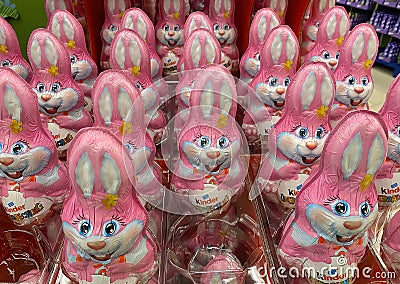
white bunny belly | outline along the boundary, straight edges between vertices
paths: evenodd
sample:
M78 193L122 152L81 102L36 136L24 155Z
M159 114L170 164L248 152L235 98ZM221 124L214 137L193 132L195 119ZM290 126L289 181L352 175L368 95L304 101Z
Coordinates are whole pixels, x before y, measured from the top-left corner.
M400 200L400 174L399 172L395 172L394 174L393 172L393 178L375 179L375 184L378 194L378 198L379 206L389 206L394 203L395 203Z
M64 128L61 128L57 123L53 122L49 122L48 124L48 128L52 135L54 139L59 153L60 153L68 149L69 145L73 138L76 134L76 132L72 130Z
M190 203L201 213L207 213L219 209L225 205L231 199L232 195L232 191L230 190L218 189L218 186L213 184L204 184L204 190L190 190L188 195Z

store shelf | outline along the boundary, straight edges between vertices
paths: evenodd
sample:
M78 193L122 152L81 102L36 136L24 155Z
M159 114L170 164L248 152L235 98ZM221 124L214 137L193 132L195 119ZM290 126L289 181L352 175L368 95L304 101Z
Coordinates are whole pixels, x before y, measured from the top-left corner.
M383 65L390 68L394 70L393 73L393 77L396 77L400 72L400 66L397 62L389 63L382 60L378 58L377 58L375 62L379 64Z
M400 9L400 2L398 1L394 1L378 0L372 0L375 2L379 4L380 5L387 7L393 8Z
M362 5L360 4L356 1L352 2L352 1L341 0L337 0L336 3L341 5L345 5L354 8L366 11L371 11L375 9L376 3L372 1L370 5Z

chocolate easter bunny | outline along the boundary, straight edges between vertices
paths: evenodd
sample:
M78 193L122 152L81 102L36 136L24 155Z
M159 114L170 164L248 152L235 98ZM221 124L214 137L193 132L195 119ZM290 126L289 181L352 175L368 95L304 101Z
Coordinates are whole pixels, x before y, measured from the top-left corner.
M301 58L302 62L325 62L332 72L336 69L338 62L343 41L349 32L350 20L347 11L342 7L333 7L326 12L322 20L318 30L315 43L312 49Z
M160 97L157 89L152 80L151 72L150 55L148 47L138 34L131 30L123 29L123 30L118 31L110 48L110 61L112 68L124 70L125 74L138 89L140 91L146 113L145 119L146 123L146 126L157 134L161 134L166 124L166 119L163 112L158 108L160 103Z
M64 43L68 50L70 58L72 76L85 95L85 108L88 112L92 110L92 104L91 91L95 80L98 74L98 70L96 64L89 54L86 45L84 32L82 26L72 14L64 10L59 10L54 13L48 22L47 29L51 31L60 41Z
M246 175L243 164L239 156L241 152L242 140L238 127L235 122L236 108L236 93L234 81L230 74L216 69L208 68L194 84L190 99L190 114L187 122L178 134L178 144L179 156L172 179L173 189L179 193L186 194L193 207L200 213L206 213L220 208L229 202L234 195L238 192Z
M27 225L37 220L41 223L49 213L54 204L62 201L69 191L69 180L65 166L59 161L56 147L53 138L41 121L36 96L26 82L14 72L6 68L0 68L0 101L0 126L2 135L0 139L0 184L2 203L7 214L16 225Z
M335 6L335 0L313 0L311 3L310 11L307 19L303 23L301 42L300 51L300 55L302 56L308 53L313 47L315 43L318 30L321 22L325 14L331 7Z
M157 270L158 255L156 245L147 231L148 219L148 214L138 199L133 182L130 176L135 176L135 170L132 163L123 163L129 159L121 141L105 128L94 127L80 131L68 152L68 166L73 190L64 205L61 217L66 238L63 248L63 264L70 277L81 283L123 283L147 282Z
M294 213L286 225L278 252L284 265L288 267L295 267L299 269L312 268L317 272L310 276L311 281L319 280L323 283L330 283L336 279L349 282L353 280L349 269L354 269L363 257L366 249L368 237L368 230L376 219L378 211L377 192L374 183L374 178L385 159L387 152L387 130L382 120L378 114L365 110L349 113L333 130L326 142L321 157L320 167L298 194Z
M175 130L180 130L187 120L189 111L188 106L189 108L190 95L194 82L201 72L200 68L205 67L211 64L219 64L221 60L221 52L220 45L211 32L205 29L200 29L193 32L186 41L184 49L184 57L185 72L177 85L176 89L178 108L178 113L175 119L175 125L174 123Z
M177 65L183 51L184 37L183 30L185 19L185 4L184 0L160 0L158 7L158 19L156 27L155 25L156 35L156 50L163 63L163 75L166 76L175 73L177 70Z
M236 43L237 35L237 31L236 27L234 23L235 1L231 0L210 0L209 15L211 22L213 23L214 33L221 46L222 58L222 64L230 71L235 75L239 70L239 54L238 49Z
M285 18L288 5L288 0L264 0L263 3L263 7L266 8L270 8L275 11L279 18L281 23L283 23L285 22Z
M39 109L43 120L47 122L48 127L53 136L60 154L62 154L68 148L69 144L78 130L92 125L92 120L88 112L84 108L84 94L72 77L70 59L67 48L52 33L45 29L36 29L31 33L28 43L28 56L33 68L33 77L30 84L37 97L39 104Z
M93 89L94 109L94 125L107 128L117 136L125 146L128 151L136 172L137 182L136 188L139 193L144 196L156 198L156 194L160 192L161 186L161 173L154 167L155 147L154 143L146 131L144 116L144 107L141 99L139 90L127 79L123 71L117 70L108 70L101 73L96 82Z
M18 39L15 32L10 24L4 19L0 17L0 66L10 68L28 82L29 82L32 76L32 70L30 66L23 57L20 49Z
M109 60L110 56L110 46L114 38L115 34L121 27L121 20L125 11L130 8L130 0L104 0L105 21L102 27L101 33L102 45L102 49L100 61L100 65L103 70L110 69L110 64Z
M71 3L72 4L70 0L45 0L44 2L46 14L48 19L49 19L56 10L66 10L70 12L74 11L73 10L72 7Z
M250 27L249 38L249 43L248 47L245 52L242 56L240 62L240 80L238 84L238 92L239 98L247 95L246 88L245 84L249 84L252 80L257 74L260 69L260 54L264 41L268 36L272 29L276 27L280 24L280 20L276 14L272 9L264 8L259 10L256 14L253 19Z
M383 259L385 262L385 264L392 268L396 271L400 271L400 248L399 244L400 230L400 212L397 207L393 213L386 226L383 233L381 247L382 249Z
M378 174L375 180L375 184L378 191L378 199L380 207L384 208L393 204L400 200L400 190L398 185L400 182L400 124L400 95L399 91L400 81L400 76L398 76L392 83L386 95L386 99L384 104L380 110L379 113L384 121L389 131L388 146L388 154L380 172Z
M285 105L285 97L287 88L291 80L295 73L298 59L299 45L296 37L291 29L287 26L281 25L272 30L268 37L266 38L260 54L260 70L248 87L255 92L250 92L247 101L248 108L244 118L242 126L248 139L252 140L256 140L259 134L265 134L270 127L263 124L271 117L272 123L276 123L281 116ZM258 133L255 123L257 124L259 129L262 133Z
M369 24L358 24L349 34L344 41L341 50L339 62L334 74L336 82L336 94L334 103L331 114L332 126L335 126L342 117L348 112L357 109L368 108L368 101L373 91L373 81L371 73L372 66L377 56L379 40L374 28Z

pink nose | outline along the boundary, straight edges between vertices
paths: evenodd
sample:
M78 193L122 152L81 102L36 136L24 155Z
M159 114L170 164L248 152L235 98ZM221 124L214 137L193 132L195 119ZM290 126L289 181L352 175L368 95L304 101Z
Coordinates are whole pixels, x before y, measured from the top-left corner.
M211 151L206 153L207 157L211 158L212 159L218 158L220 156L220 152L216 151Z
M354 230L359 228L360 226L361 228L362 223L359 221L347 221L343 223L344 227L350 230Z
M318 145L319 144L315 141L308 141L310 142L306 142L307 149L308 147L310 150L314 150Z
M361 93L365 90L364 89L363 87L355 87L354 89L356 93L360 94Z
M174 37L174 32L169 32L168 35L172 37L173 35Z
M96 242L88 242L87 245L89 248L96 250L99 250L105 247L106 245L107 244L103 241L98 241Z
M336 65L337 63L337 61L335 60L330 60L329 63L329 65L333 66L332 67Z
M41 99L46 102L50 100L52 97L50 94L43 94L42 96L41 94Z
M277 88L276 91L277 94L281 95L285 93L285 89L283 88Z
M220 35L224 35L225 33L225 31L224 30L220 30L219 33Z
M0 158L0 163L4 165L4 166L8 166L14 162L13 158Z

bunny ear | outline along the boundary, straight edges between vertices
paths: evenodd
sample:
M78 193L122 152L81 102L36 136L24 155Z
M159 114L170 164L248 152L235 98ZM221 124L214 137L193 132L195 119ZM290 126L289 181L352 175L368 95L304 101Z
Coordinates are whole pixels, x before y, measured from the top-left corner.
M51 14L55 11L56 7L55 9L55 0L46 0L45 3L47 9L50 13Z
M287 2L286 1L288 0L280 0L280 5L281 11L283 11L287 8L286 7Z
M274 39L271 46L271 54L273 61L274 64L277 64L278 61L281 56L282 52L282 38L281 33L278 33L276 37Z
M173 4L174 12L179 12L181 7L181 3L180 0L173 0Z
M112 98L110 93L108 89L108 87L107 87L105 88L104 88L100 96L99 101L99 110L100 114L104 121L105 125L110 125L112 116L113 108Z
M54 66L57 66L58 60L58 55L57 50L50 38L46 37L44 44L44 49L46 57L49 63Z
M147 29L146 24L144 20L140 14L139 15L137 21L137 32L143 40L146 40L147 33Z
M331 102L335 94L334 89L334 87L332 83L331 77L325 70L324 75L324 77L321 83L320 90L321 95L321 99L322 105L326 106L330 105Z
M209 29L209 27L204 18L202 18L200 24L200 28Z
M120 12L124 12L125 11L127 7L126 8L125 0L119 0L118 3L119 7L118 5L118 8Z
M203 115L204 118L207 119L210 117L211 113L214 103L214 92L213 87L211 81L209 81L205 84L204 89L201 94L200 100L200 104Z
M327 3L328 3L328 0L319 0L319 12L322 13L325 11Z
M339 33L340 37L344 38L348 32L349 30L349 21L346 15L342 15L339 24Z
M358 166L361 160L362 156L362 147L363 149L362 143L361 134L358 132L351 140L344 151L343 154L341 162L342 169L342 173L344 177L345 180L348 180L350 176L351 176Z
M209 38L207 38L205 44L205 50L207 62L211 63L214 62L216 55L216 51L215 47Z
M134 30L134 24L132 16L129 14L125 19L124 23L123 24L123 28Z
M231 11L232 5L231 0L224 0L224 3L225 11Z
M330 17L328 23L326 27L326 31L328 39L332 39L332 37L334 34L336 29L337 23L336 15L334 12Z
M120 88L118 99L118 107L119 113L121 117L124 121L128 121L131 119L127 116L130 114L133 104L133 103L130 98L128 93L127 92L124 88Z
M73 40L75 36L75 31L73 25L69 19L65 16L64 15L63 24L64 31L66 35L69 40Z
M15 91L13 87L7 84L6 85L5 90L4 103L9 114L12 118L14 120L21 121L21 116L22 108L20 100Z
M367 169L367 173L371 175L373 175L378 171L385 159L386 158L384 142L380 134L378 133L374 139L370 148L368 156Z
M191 34L191 32L197 29L197 24L194 18L192 18L190 22L189 29L189 34Z
M352 63L353 63L357 62L361 55L363 51L364 47L364 39L365 37L363 32L359 33L356 39L353 44L352 49Z
M191 53L190 51L192 61L195 68L198 68L199 66L201 55L201 44L198 36L197 35L191 47Z
M168 15L170 12L170 5L171 7L170 2L172 0L163 0L163 8L166 15Z
M278 0L271 0L270 3L270 7L274 10L276 10L278 2Z
M115 46L114 54L117 63L121 69L124 69L125 65L125 58L126 52L124 44L122 40L122 38L119 38Z
M83 193L85 198L89 198L92 193L94 186L94 172L92 164L90 159L87 153L85 151L79 159L75 169L75 180L77 184L80 188Z
M141 64L141 52L138 43L133 39L131 39L129 43L129 52L130 58L134 66L140 66Z
M116 1L115 3L116 0L107 0L107 7L109 14L109 15L113 15L115 10L116 5Z
M0 44L5 45L6 43L6 34L2 26L0 26Z
M33 62L37 67L39 70L41 67L41 57L42 57L40 44L37 38L35 37L32 41L30 48L30 52L31 58Z
M367 49L367 53L368 59L372 60L375 56L377 52L377 44L376 39L374 35L375 34L371 34L371 35L368 41Z
M57 38L61 38L61 26L59 22L57 17L52 17L51 27L51 31Z
M222 0L215 0L214 5L214 9L217 14L219 14L221 12Z
M316 78L314 72L310 72L305 81L302 87L301 94L302 111L303 111L307 110L313 101L315 97L317 88Z
M297 53L297 40L298 39L294 38L289 32L288 37L286 44L286 51L287 59L294 61L295 57Z
M108 194L114 194L112 195L118 194L119 189L121 185L121 174L117 164L115 160L111 157L109 153L105 153L103 157L102 163L100 171L101 178L102 184L104 188Z
M263 15L260 19L259 24L258 22L257 30L259 41L261 42L263 41L267 31L267 20L265 16ZM272 26L272 21L273 17L271 19L271 24Z
M220 93L219 100L220 107L222 111L222 114L227 115L228 115L233 103L232 101L232 97L231 90L226 82L222 82Z

